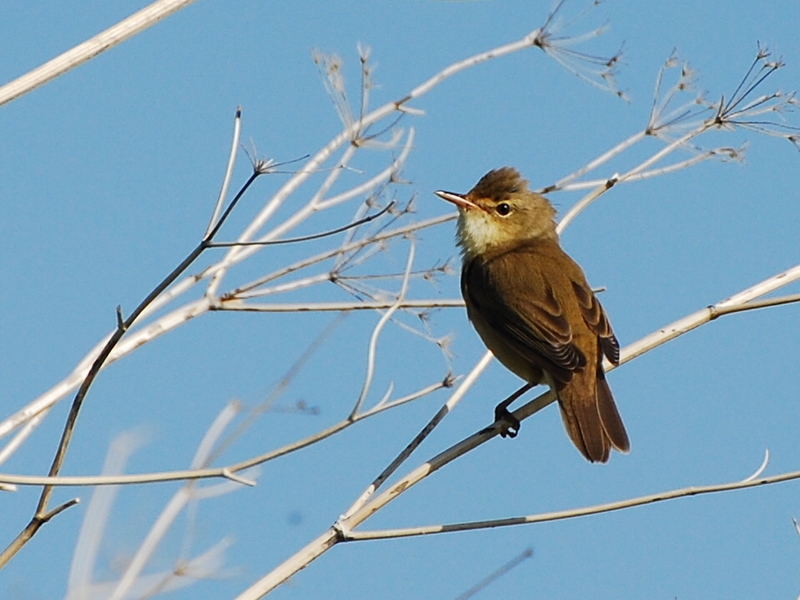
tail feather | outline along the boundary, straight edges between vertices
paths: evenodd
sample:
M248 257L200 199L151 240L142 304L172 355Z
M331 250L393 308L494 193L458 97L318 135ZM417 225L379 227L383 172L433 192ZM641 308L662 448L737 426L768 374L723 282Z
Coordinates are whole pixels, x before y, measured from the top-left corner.
M577 449L591 462L607 462L612 447L624 453L629 451L630 445L624 425L618 412L610 389L601 371L598 376L590 370L586 369L575 373L573 379L559 390L558 395L562 418L567 432Z
M606 438L613 447L620 452L627 453L630 451L630 442L624 425L615 403L611 390L601 370L597 383L597 408L602 425Z

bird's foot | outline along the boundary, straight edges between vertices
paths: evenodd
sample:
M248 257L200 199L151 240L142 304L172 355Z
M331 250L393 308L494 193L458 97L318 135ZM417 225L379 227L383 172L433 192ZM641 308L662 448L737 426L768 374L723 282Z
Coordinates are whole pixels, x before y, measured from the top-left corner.
M507 408L503 402L495 408L495 422L501 424L502 428L500 432L501 437L505 438L506 437L513 438L517 436L521 423Z

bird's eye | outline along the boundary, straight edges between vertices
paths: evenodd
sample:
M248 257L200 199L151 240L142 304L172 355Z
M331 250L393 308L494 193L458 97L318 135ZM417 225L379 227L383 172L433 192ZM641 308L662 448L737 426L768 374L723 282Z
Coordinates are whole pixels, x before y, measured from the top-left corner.
M496 210L497 213L502 216L506 216L511 212L511 208L509 204L504 202L497 205Z

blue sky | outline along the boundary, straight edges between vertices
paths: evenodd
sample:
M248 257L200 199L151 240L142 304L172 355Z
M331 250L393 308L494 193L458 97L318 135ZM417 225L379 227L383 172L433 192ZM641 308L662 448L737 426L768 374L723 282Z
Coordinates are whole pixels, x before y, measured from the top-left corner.
M205 2L190 6L123 44L0 109L0 235L5 251L0 270L5 309L0 314L3 419L59 382L114 325L116 305L128 312L199 242L224 175L235 107L243 107L242 143L279 162L314 153L340 131L341 124L312 59L313 49L342 56L350 100L358 101L358 43L371 48L373 107L397 98L454 61L520 38L543 22L552 5L538 2ZM594 504L687 486L736 481L754 472L769 448L768 475L799 467L798 305L728 315L635 360L608 376L631 439L632 452L592 466L571 447L554 406L525 422L518 439L493 440L429 478L366 524L371 529L507 517ZM414 220L446 214L453 209L431 194L436 189L467 191L489 168L514 165L538 188L561 178L644 127L658 70L673 51L698 71L698 86L711 99L730 96L762 43L787 64L764 85L763 92L800 88L800 5L793 1L647 3L610 0L567 29L577 34L607 22L607 33L575 49L608 55L624 48L617 81L628 102L585 83L534 48L461 72L412 104L426 115L406 115L397 126L416 131L399 183L384 198L416 199ZM529 547L535 554L483 593L483 597L643 598L798 597L800 540L791 519L800 516L796 482L694 498L568 521L466 533L341 545L274 592L272 598L454 598ZM743 163L707 162L671 175L618 186L584 212L561 238L596 287L622 345L800 263L800 155L789 142L751 132L715 132L697 142L704 147L747 145ZM135 351L100 374L80 417L63 474L97 474L112 439L135 428L147 442L130 458L129 473L186 469L206 429L231 398L251 408L264 399L334 315L213 312L204 315ZM172 598L230 598L326 529L449 397L444 390L351 427L329 440L262 466L257 487L203 501L192 525L180 519L147 570L169 569L189 536L192 557L230 535L224 575L173 593ZM322 429L347 415L362 386L369 337L380 315L364 311L344 319L276 404L231 445L216 464L234 463ZM7 82L141 8L141 3L28 3L5 7L0 22L0 82ZM393 382L395 398L441 379L449 369L463 376L485 351L460 308L434 311L427 323L432 337L451 335L449 358L419 336L390 323L380 341L371 406ZM0 597L61 598L90 489L57 490L54 503L79 495L84 501L47 524L0 575ZM98 558L96 580L116 577L178 485L158 484L120 490ZM400 473L488 424L495 404L518 386L515 377L494 363ZM47 471L69 405L64 400L0 471L38 475ZM237 284L340 242L341 237L261 251L229 277ZM257 180L223 231L222 239L232 239L290 175L277 173ZM451 222L416 235L416 265L458 260ZM0 543L12 540L34 511L38 489L1 495ZM365 149L334 189L334 194L373 175L397 154ZM403 271L409 244L401 240L355 271L362 274ZM309 219L293 235L337 227L351 219L363 197ZM451 273L431 284L413 281L411 298L458 298L457 276ZM342 289L327 283L275 300L298 302L348 300ZM603 178L645 159L661 144L653 140L597 172ZM301 189L277 216L284 218L309 199L313 186ZM581 195L559 192L550 196L562 215ZM250 175L244 154L234 170L233 190ZM196 274L224 252L216 249L189 271ZM570 1L564 18L574 17L589 4ZM317 410L313 414L287 410L301 401ZM402 317L402 324L422 328L415 317Z

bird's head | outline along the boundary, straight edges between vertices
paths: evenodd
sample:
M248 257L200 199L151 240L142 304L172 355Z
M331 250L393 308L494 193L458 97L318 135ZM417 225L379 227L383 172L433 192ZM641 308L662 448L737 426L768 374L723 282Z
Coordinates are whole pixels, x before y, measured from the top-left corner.
M466 195L443 191L435 191L436 195L456 205L459 211L457 230L457 241L466 257L470 258L490 250L533 239L556 239L555 210L546 198L529 190L527 181L513 168L505 167L488 172Z

